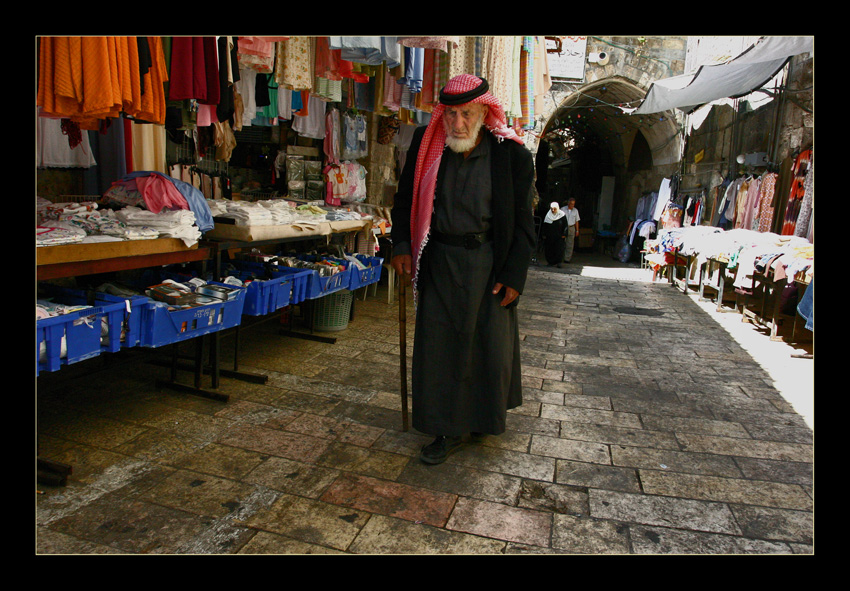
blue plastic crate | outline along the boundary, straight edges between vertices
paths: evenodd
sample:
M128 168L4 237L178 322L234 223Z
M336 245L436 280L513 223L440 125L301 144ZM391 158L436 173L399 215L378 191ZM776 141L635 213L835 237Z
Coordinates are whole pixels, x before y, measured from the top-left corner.
M37 320L36 337L36 376L42 371L58 371L62 366L75 363L98 356L105 351L114 351L120 348L120 339L102 339L105 331L107 336L120 334L125 309L124 302L92 306L63 315ZM72 305L81 305L71 297L57 296L51 296L51 301ZM107 326L104 332L104 320Z
M284 278L292 283L289 305L296 305L308 299L307 294L312 291L315 280L314 276L318 276L317 272L307 269L301 269L272 265L251 261L236 260L232 263L241 273L258 277Z
M318 274L314 271L307 269L301 269L285 267L276 267L273 273L276 277L283 277L289 280L292 284L292 291L290 304L295 305L299 304L306 300L314 282L315 278Z
M276 311L291 304L293 283L290 278L283 276L270 281L280 281L277 285L277 289L273 289L269 297L269 313Z
M362 269L350 264L351 276L349 289L353 291L360 288L373 283L377 283L380 279L383 266L383 259L379 257L372 257L360 254L352 255L366 267Z
M230 274L243 281L250 281L245 286L246 294L243 315L258 316L269 314L290 304L292 289L292 282L289 278L284 276L268 279L257 278L252 272L237 271ZM222 282L221 285L229 285Z
M142 346L154 348L187 340L237 326L241 321L245 301L246 289L239 288L234 299L185 309L169 310L167 304L150 299L146 305L142 307Z
M290 304L292 296L293 286L290 278L282 276L274 278L266 278L264 273L260 273L255 270L237 268L229 269L228 274L244 282L250 282L245 285L246 290L245 303L243 311L243 315L259 316L271 313Z
M318 271L312 271L308 281L306 299L316 299L344 289L349 289L351 282L351 274L350 265L347 261L327 256L320 257L313 255L299 255L298 258L308 262L317 262L320 260L329 260L338 263L346 269L329 276L321 276Z
M40 289L48 295L60 298L63 303L78 305L85 305L91 303L100 306L109 306L109 313L114 314L112 305L120 304L124 312L121 324L115 332L110 322L108 339L104 339L104 344L102 348L103 352L115 352L122 348L134 347L140 345L141 325L141 314L140 309L149 299L145 296L133 296L125 297L99 292L94 292L92 301L89 293L81 289L68 288L47 284L41 284ZM120 334L118 339L113 338L112 334Z
M344 289L349 289L351 271L347 269L328 277L322 277L318 272L314 272L311 283L308 284L308 299L313 299L320 298Z
M259 316L271 313L289 304L292 290L292 282L287 278L282 276L277 278L267 279L253 279L245 286L246 292L243 315Z

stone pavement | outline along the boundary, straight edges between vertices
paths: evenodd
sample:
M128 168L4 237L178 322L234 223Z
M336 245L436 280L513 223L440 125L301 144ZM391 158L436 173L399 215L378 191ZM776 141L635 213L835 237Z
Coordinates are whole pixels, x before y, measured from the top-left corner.
M464 447L439 466L426 466L417 459L418 449L432 438L401 427L398 304L388 304L383 282L376 295L356 302L354 319L333 344L280 336L276 319L241 330L239 369L269 376L263 385L223 377L219 390L230 395L228 403L157 388L154 379L167 377L167 370L148 361L164 351L132 350L74 365L37 378L38 453L75 466L66 486L37 486L37 554L813 554L813 360L793 358L795 347L773 342L735 314L724 314L663 282L651 283L648 271L604 261L580 254L564 269L533 267L520 306L525 392L523 406L510 413L507 433ZM233 334L222 337L225 365L232 362ZM414 328L410 306L408 333L410 355Z

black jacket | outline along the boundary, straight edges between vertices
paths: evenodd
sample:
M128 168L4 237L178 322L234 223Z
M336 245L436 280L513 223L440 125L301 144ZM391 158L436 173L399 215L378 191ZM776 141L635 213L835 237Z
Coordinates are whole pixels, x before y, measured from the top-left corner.
M529 265L536 241L532 208L534 173L533 157L527 148L512 140L498 141L490 132L485 132L485 140L491 142L492 165L493 217L495 281L523 293ZM392 239L395 249L394 254L408 253L411 236L410 222L415 166L421 140L426 128L422 126L415 131L400 179L392 210Z

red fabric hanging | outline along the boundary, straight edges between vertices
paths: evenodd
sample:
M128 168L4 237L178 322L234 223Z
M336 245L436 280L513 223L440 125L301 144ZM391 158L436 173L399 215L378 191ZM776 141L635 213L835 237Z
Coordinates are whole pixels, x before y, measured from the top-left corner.
M196 99L200 101L207 101L207 90L206 51L203 37L181 37L177 36L172 38L171 62L169 92L169 100L175 100Z
M134 171L133 163L132 134L132 127L133 123L130 119L123 119L124 131L124 146L125 150L126 172L130 173Z
M782 228L781 235L793 235L795 232L797 219L805 192L805 179L811 159L811 149L801 152L795 161L792 171L793 176L791 183L791 187Z

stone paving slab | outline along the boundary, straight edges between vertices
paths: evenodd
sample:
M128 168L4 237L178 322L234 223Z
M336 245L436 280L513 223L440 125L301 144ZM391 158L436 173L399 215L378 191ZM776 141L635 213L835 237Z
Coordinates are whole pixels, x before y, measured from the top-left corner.
M468 554L812 554L814 550L813 421L806 411L814 394L812 361L790 358L796 347L771 341L755 328L661 281L652 283L649 272L611 262L591 267L573 263L559 270L533 266L518 310L521 324L524 405L509 412L507 433L462 448L441 465L427 466L416 457L430 435L401 429L398 304L387 304L384 282L376 295L357 299L350 326L332 334L335 344L280 335L276 320L247 328L240 334L240 370L267 376L265 384L222 377L220 389L231 397L224 403L156 387L155 379L168 379L168 370L150 362L162 352L129 349L104 360L93 359L38 378L37 417L39 456L74 465L66 486L38 486L36 513L38 554ZM224 367L233 353L233 337L221 338ZM408 356L413 344L412 302L408 302Z

